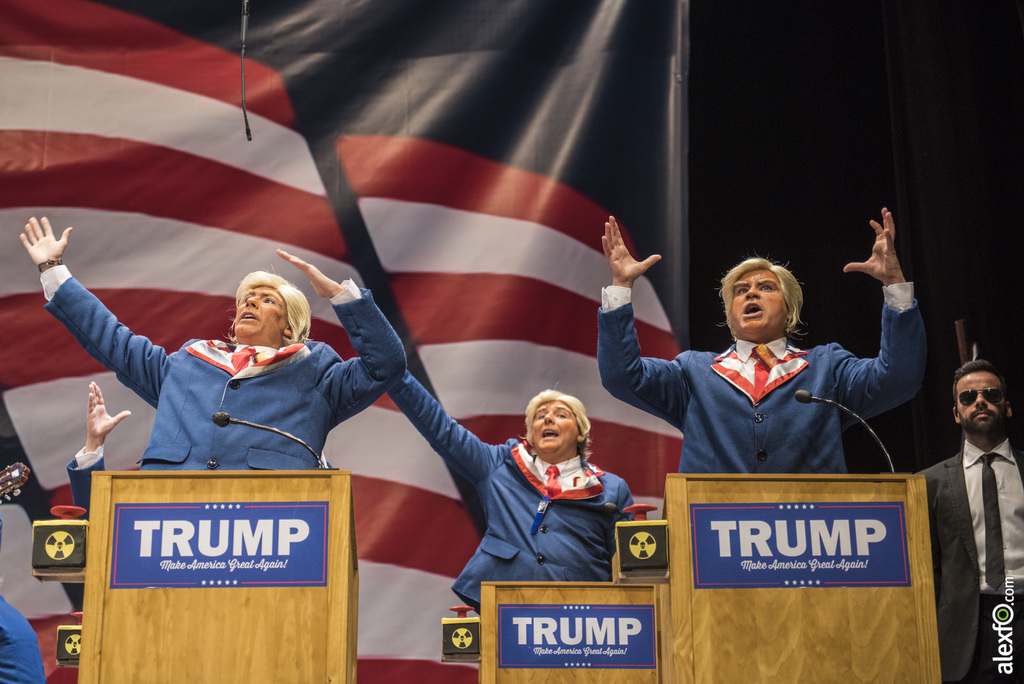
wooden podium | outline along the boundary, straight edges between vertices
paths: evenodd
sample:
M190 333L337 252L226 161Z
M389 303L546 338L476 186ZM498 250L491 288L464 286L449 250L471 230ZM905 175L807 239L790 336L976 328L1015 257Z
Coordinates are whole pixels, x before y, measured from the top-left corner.
M699 475L673 474L666 477L665 514L670 530L671 595L673 668L672 684L716 682L940 682L940 672L926 490L923 475ZM695 589L691 537L691 506L698 504L778 504L784 502L900 502L905 512L907 550L909 557L910 586L892 587L866 586Z
M667 606L667 593L665 585L653 585L598 583L512 582L483 582L481 586L481 659L479 678L480 683L508 684L522 682L536 684L661 684L665 681L662 677L663 666L656 669L501 669L498 662L498 640L496 615L499 605L516 604L548 605L557 604L594 605L654 605L658 625L665 626L659 615ZM659 661L664 663L671 633L659 627L656 639Z
M93 475L79 679L80 684L262 681L268 683L356 682L356 640L358 580L350 473L333 470L301 471L224 471L100 472ZM316 502L326 519L322 525L326 552L322 586L201 586L129 588L112 587L116 506L203 503L267 504L266 509L283 502Z
M666 480L664 517L668 521L670 569L668 585L595 583L487 582L482 583L480 682L493 683L649 682L659 684L696 684L731 682L790 682L867 683L940 682L940 672L926 492L923 475L698 475L672 474ZM812 585L714 588L696 587L691 507L768 508L805 503L868 510L880 507L898 510L905 537L906 582L901 586ZM501 668L497 660L496 616L499 606L511 604L648 604L656 606L658 658L656 670Z

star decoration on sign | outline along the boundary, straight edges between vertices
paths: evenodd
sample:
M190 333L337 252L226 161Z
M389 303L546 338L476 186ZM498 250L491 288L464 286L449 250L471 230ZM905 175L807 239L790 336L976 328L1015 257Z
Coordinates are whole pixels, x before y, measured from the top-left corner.
M783 586L819 586L822 584L821 580L809 579L806 580L802 579L796 579L790 580L788 579L783 581Z

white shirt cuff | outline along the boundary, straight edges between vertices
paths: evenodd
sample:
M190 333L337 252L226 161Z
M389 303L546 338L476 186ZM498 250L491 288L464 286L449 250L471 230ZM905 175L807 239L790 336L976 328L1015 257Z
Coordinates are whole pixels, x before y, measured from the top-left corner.
M103 447L101 444L96 451L86 453L84 447L75 455L76 469L82 469L87 468L97 463L103 456Z
M67 266L63 265L58 265L45 271L40 274L40 280L43 287L45 297L47 301L51 300L57 290L64 282L72 277Z
M632 288L621 286L610 285L602 288L602 310L606 312L613 310L631 302L631 298Z
M912 307L914 296L913 282L905 282L903 283L898 283L883 287L883 292L885 303L894 310L902 312Z
M344 304L361 298L361 293L357 285L351 279L347 279L341 283L342 291L330 299L331 303L334 305Z

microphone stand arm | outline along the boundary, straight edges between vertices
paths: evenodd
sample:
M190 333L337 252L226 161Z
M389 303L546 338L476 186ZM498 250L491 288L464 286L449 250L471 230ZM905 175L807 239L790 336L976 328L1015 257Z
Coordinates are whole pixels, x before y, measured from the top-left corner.
M259 429L280 435L291 439L303 445L314 457L317 461L319 468L326 469L329 467L322 455L317 454L309 445L299 438L283 430L242 420L233 417L229 417L227 422L239 424Z
M839 403L826 398L814 397L811 401L826 403L837 407L859 421L868 431L874 439L885 456L887 460L891 472L895 473L893 462L885 446L875 432L865 420L851 410Z

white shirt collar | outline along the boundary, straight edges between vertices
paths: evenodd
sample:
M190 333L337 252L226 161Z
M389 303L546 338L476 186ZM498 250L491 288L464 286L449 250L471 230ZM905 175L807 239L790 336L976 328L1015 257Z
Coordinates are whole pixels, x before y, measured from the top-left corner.
M582 461L580 457L576 456L564 462L557 464L552 464L546 462L538 456L534 456L533 463L536 469L535 474L541 477L542 481L546 478L546 471L551 465L555 465L559 470L559 477L560 479L568 475L576 474L582 472Z
M281 351L292 345L286 345L280 348L276 348L258 345L253 345L237 344L234 348L235 352L249 348L253 348L258 352L268 352L273 353Z
M739 359L745 363L750 357L753 350L758 344L745 340L736 340L735 351ZM787 352L787 343L788 341L786 337L782 337L770 342L766 345L776 357L778 359L783 359Z
M996 453L1005 458L1012 463L1016 465L1008 438L991 451L986 451L968 442L964 442L963 453L963 460L965 468L969 467L978 462L981 456L987 453Z

